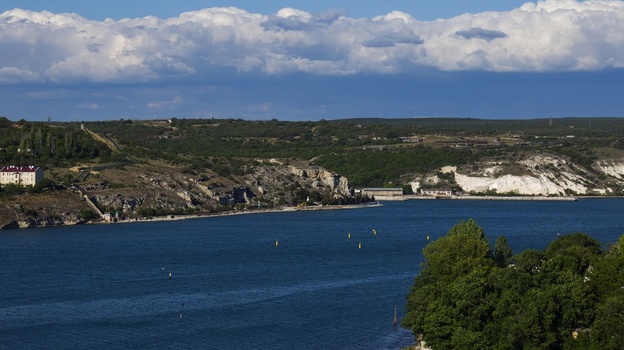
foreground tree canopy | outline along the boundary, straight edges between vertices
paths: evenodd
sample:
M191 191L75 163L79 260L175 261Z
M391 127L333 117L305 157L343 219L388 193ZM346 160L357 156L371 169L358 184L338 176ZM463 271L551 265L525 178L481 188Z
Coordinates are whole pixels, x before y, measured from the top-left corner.
M446 236L428 244L423 250L425 261L421 272L416 278L407 298L406 313L401 325L411 330L416 339L421 339L434 349L624 349L624 236L604 252L599 242L584 233L578 233L559 237L542 251L528 250L514 256L504 237L498 237L493 251L483 231L472 219L461 222L450 229Z

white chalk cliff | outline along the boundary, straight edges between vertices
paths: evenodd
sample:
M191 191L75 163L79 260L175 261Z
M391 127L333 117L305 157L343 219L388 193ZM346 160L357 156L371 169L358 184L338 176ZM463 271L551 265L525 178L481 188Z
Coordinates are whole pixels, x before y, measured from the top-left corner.
M555 195L560 196L574 194L578 195L593 194L608 194L613 190L604 183L620 186L624 186L624 159L596 162L593 167L594 173L590 173L585 169L562 158L544 155L535 155L513 163L494 162L484 165L478 171L472 170L459 170L454 166L449 166L439 169L443 173L453 173L455 182L466 192L484 193L495 191L499 194L506 193L514 193L520 195L540 195L544 196ZM597 185L596 181L597 176L607 180ZM505 172L512 166L514 167L513 174ZM430 182L430 178L423 178L425 183Z

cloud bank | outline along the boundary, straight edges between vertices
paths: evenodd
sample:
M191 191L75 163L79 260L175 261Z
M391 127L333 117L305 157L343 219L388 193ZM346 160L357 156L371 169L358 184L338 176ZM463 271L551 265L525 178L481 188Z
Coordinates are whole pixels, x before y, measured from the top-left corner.
M624 67L624 1L599 1L548 0L526 4L512 11L465 14L449 19L423 22L401 12L392 12L384 16L354 19L334 10L318 15L286 7L273 15L254 14L238 8L211 8L183 13L176 17L165 19L150 17L118 20L90 21L75 14L25 11L17 8L0 14L0 85L35 82L71 83L92 82L135 83L193 79L208 83L213 74L226 70L270 76L297 73L325 76L340 76L362 74L400 74L425 70L448 71L527 72L559 72L590 71Z

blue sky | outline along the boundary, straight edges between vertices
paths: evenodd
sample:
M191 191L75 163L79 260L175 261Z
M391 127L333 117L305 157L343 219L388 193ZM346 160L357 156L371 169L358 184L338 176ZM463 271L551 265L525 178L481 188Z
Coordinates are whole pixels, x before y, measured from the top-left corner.
M525 1L511 0L447 0L443 1L425 0L387 0L383 1L375 0L319 0L315 1L303 0L278 1L272 0L207 1L203 0L120 0L94 1L67 0L1 0L0 11L4 11L19 8L37 11L66 12L76 13L86 18L96 20L130 18L153 16L164 18L174 17L184 12L198 10L210 7L228 7L232 6L244 9L250 12L266 14L273 14L286 7L290 7L310 12L321 12L331 9L345 10L347 16L355 18L383 15L395 10L405 12L420 20L434 20L440 18L449 18L465 13L476 13L486 11L499 11L510 10L523 4Z
M226 118L300 120L334 119L352 117L422 117L525 118L607 116L624 116L621 95L624 85L624 35L620 27L624 12L624 1L599 1L549 0L534 2L510 1L259 1L116 1L98 2L67 0L45 1L23 0L2 0L0 10L0 114L14 120L98 120L128 118Z

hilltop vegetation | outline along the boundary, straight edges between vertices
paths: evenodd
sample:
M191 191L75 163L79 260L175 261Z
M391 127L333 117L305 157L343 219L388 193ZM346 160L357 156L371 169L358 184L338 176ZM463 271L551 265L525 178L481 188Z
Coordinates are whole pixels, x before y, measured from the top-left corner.
M470 176L493 177L516 176L520 183L539 182L539 187L534 193L561 195L592 193L619 195L624 193L624 144L620 137L624 130L624 119L616 118L575 119L495 120L423 118L407 119L355 119L296 122L274 120L264 121L248 121L236 119L123 120L75 123L11 121L0 117L0 162L4 165L38 165L46 170L46 182L29 192L74 190L95 200L100 210L122 212L130 217L148 213L166 214L203 213L240 208L311 204L345 203L364 200L355 198L348 188L375 187L403 187L408 194L415 182L422 188L449 188L487 194L516 194L514 181L494 184L483 190L482 179ZM22 205L14 196L26 193L25 189L2 186L0 195Z
M210 168L225 177L241 172L243 168L258 159L272 159L310 160L349 179L351 185L357 187L371 187L406 184L417 174L430 173L445 165L463 166L489 160L511 160L535 152L546 152L564 157L592 172L594 162L599 159L622 158L624 143L619 136L624 132L624 118L583 118L523 120L442 119L436 118L400 119L355 119L309 122L222 120L213 119L127 120L81 123L89 130L96 132L92 136L82 131L79 123L12 122L4 117L0 122L0 160L5 164L38 163L48 168L69 167L82 162L101 164L119 161L127 158L162 160L182 166L189 172L198 173ZM99 135L116 142L123 151L122 153L93 136Z
M570 159L591 171L593 162L616 154L624 149L624 144L618 135L624 131L624 119L554 119L510 121L466 119L356 119L310 122L258 121L200 119L172 119L168 121L133 121L129 120L85 123L88 128L117 140L129 155L163 159L173 162L183 163L196 170L213 166L224 158L233 159L275 158L309 160L347 177L353 186L364 187L405 184L415 175L434 171L444 165L465 165L488 159L512 159L528 153L545 150ZM452 147L458 144L470 146L463 148ZM192 158L184 158L179 155L186 155Z
M35 162L49 167L60 166L70 166L79 161L97 159L102 162L108 162L113 160L113 152L104 144L95 140L73 124L52 124L27 122L23 120L14 123L3 117L0 117L0 161L5 164L20 164L30 162Z

